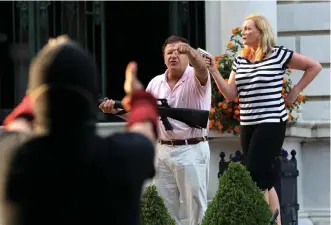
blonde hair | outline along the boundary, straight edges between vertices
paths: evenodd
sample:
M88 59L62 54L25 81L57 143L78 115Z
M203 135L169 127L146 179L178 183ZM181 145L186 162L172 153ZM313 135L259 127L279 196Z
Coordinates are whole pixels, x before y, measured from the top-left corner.
M259 40L258 47L255 52L252 47L250 47L245 45L243 49L241 51L241 56L242 56L250 60L252 60L257 61L262 59L269 54L272 49L275 45L275 39L274 35L272 31L272 27L270 23L266 17L262 15L258 14L251 14L244 19L247 20L252 20L254 23L256 27L260 32L261 36Z

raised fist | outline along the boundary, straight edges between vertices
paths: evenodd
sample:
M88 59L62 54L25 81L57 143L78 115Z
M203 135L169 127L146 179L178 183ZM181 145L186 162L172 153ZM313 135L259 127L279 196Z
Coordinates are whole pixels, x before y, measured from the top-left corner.
M185 43L178 43L178 46L177 44L176 48L179 54L187 54L190 50L191 47L187 44Z

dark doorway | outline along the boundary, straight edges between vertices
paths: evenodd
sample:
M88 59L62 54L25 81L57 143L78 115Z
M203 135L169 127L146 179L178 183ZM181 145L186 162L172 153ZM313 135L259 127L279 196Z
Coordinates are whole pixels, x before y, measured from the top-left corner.
M29 62L31 58L47 41L49 37L54 37L61 34L66 34L79 43L94 56L100 70L100 97L107 97L119 100L124 96L123 85L126 65L132 60L138 62L139 78L146 87L152 78L164 72L166 68L163 61L162 46L165 39L173 33L187 38L191 43L192 47L205 47L204 10L204 1L181 1L173 2L169 1L139 2L118 1L66 2L46 1L28 2L16 1L14 2L1 2L1 17L5 22L0 27L0 65L1 69L0 78L0 123L6 115L21 99L25 95ZM108 121L118 121L117 116L111 116Z
M138 72L139 78L146 87L151 79L158 75L163 73L166 69L163 59L162 50L162 46L166 38L173 34L182 36L188 39L191 43L192 47L200 47L205 48L205 26L204 1L191 2L183 1L176 2L164 1L157 1L133 2L124 1L120 2L105 2L106 43L107 91L107 97L118 100L122 99L125 94L123 88L125 67L132 59L138 63ZM107 116L107 121L115 121L122 120L115 116Z
M123 89L125 70L128 63L133 60L138 63L138 72L139 78L146 87L151 79L157 75L162 74L166 68L164 64L162 53L162 47L164 40L169 36L169 24L168 26L169 9L168 2L160 2L155 1L145 2L127 2L129 1L115 2L110 1L105 3L106 35L107 51L106 49L107 81L107 97L119 100L123 98L125 94ZM116 121L115 116L107 118L107 120Z
M14 95L15 97L14 90L14 64L10 52L13 40L13 27L12 2L8 1L8 2L5 1L0 3L0 21L2 21L0 24L0 84L0 109L6 109L13 108L14 104Z
M124 95L123 87L125 67L132 60L138 62L139 78L143 83L146 86L153 77L164 72L166 68L163 61L162 50L162 44L169 34L168 27L168 2L131 2L124 1L120 2L106 2L105 6L106 22L107 64L107 71L108 97L115 99L121 99Z

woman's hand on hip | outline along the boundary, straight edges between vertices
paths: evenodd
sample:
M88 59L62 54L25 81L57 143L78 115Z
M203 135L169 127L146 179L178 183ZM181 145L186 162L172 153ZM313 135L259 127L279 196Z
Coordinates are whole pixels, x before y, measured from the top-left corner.
M291 91L289 93L285 98L285 104L288 106L292 106L294 104L298 97L299 93L299 92L296 87L293 87Z

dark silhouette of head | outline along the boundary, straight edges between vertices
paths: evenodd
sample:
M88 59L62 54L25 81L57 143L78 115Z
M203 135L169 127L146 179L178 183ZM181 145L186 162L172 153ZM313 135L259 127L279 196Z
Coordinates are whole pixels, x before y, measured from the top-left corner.
M35 118L34 125L37 130L54 133L69 131L73 129L80 129L85 126L90 126L94 127L96 117L98 89L97 86L97 67L92 57L81 47L73 41L69 40L54 46L46 45L36 56L33 60L30 67L29 76L28 91L35 103Z

